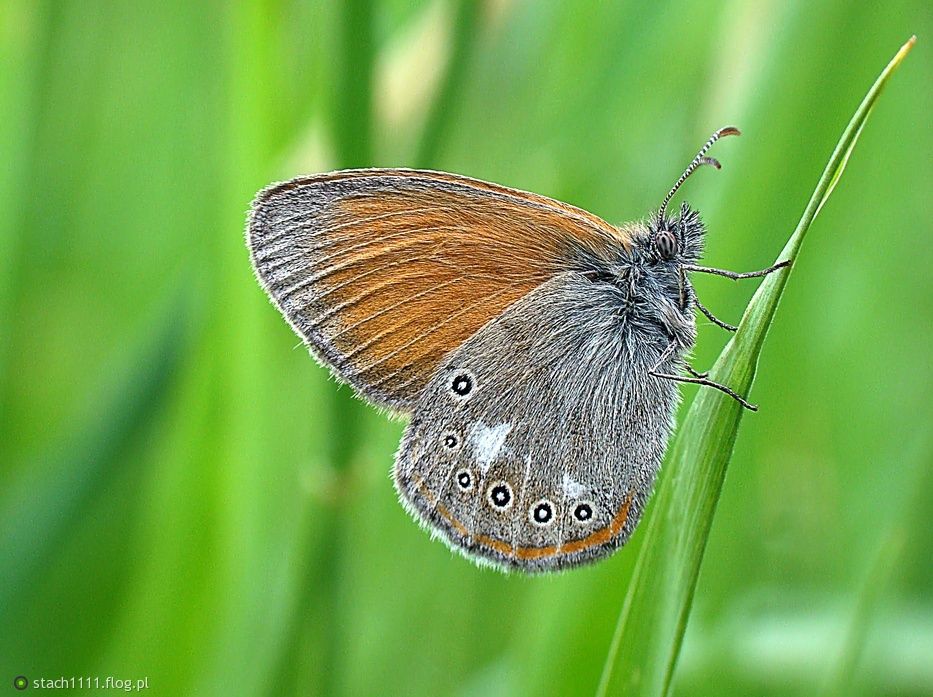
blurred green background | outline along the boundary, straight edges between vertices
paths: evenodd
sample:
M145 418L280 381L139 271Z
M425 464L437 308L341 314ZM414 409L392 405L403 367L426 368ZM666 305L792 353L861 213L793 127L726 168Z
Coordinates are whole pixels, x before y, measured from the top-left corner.
M243 242L244 213L255 191L272 180L348 166L422 166L449 170L557 197L619 223L652 211L713 128L734 122L745 134L716 146L724 170L699 172L680 194L701 210L710 229L707 263L740 271L768 265L791 232L842 129L873 79L912 32L920 41L882 96L836 193L812 229L766 345L752 399L762 407L743 424L710 538L674 687L675 695L933 695L933 405L933 233L932 14L927 2L518 2L47 2L4 0L0 10L0 675L10 693L14 675L147 677L154 695L590 695L596 687L641 538L603 564L557 576L526 578L480 570L419 530L396 502L388 474L402 425L365 406L312 361L254 281ZM699 294L724 320L737 321L755 283L697 278ZM726 339L704 320L694 363L708 366Z

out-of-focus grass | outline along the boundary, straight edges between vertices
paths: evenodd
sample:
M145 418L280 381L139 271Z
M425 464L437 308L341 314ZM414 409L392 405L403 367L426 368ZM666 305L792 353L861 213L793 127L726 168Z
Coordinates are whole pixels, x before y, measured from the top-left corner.
M674 441L669 460L676 473L662 478L655 504L662 510L652 518L609 651L597 695L666 695L670 692L707 541L744 410L737 401L721 393L705 389L694 400ZM789 265L767 276L754 294L737 329L710 371L710 379L747 396L753 384L764 342L786 284L807 232L836 187L879 95L916 40L913 36L898 52L872 86L847 125L797 225L775 262Z
M560 197L617 222L649 212L711 129L734 121L745 135L722 146L723 172L693 177L683 195L702 211L711 231L707 261L729 269L761 266L791 228L840 122L893 44L915 31L922 43L877 113L787 288L754 393L763 410L743 426L713 525L674 687L674 694L813 694L836 668L858 593L904 492L917 482L901 471L928 461L933 299L929 229L931 170L929 16L922 2L903 0L877 8L865 3L630 3L500 2L483 4L474 18L447 2L202 4L41 3L13 0L0 6L0 109L4 163L0 176L0 575L19 581L0 590L0 676L147 675L154 694L592 694L644 532L602 565L554 577L529 579L480 571L419 531L396 504L387 473L401 427L351 398L316 367L254 283L242 241L244 211L256 188L302 171L353 165L430 165ZM904 541L857 656L857 687L869 695L930 693L933 490L926 486L913 499ZM719 315L737 319L753 288L698 278L699 293ZM720 331L703 326L695 362L702 367L720 352ZM165 353L166 308L181 294L173 349Z

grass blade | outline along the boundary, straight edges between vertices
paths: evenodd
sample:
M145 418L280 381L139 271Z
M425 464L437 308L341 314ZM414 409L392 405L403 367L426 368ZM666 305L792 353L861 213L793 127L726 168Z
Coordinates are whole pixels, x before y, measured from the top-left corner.
M669 691L686 626L708 536L743 411L734 400L714 390L698 391L675 441L667 468L672 471L660 480L655 507L610 647L597 693L601 697L608 695L666 695ZM713 380L733 387L740 394L748 394L754 379L760 352L791 269L785 269L767 277L752 298L733 339L726 346L710 372ZM913 36L893 58L869 90L844 131L797 226L777 260L795 260L808 229L838 181L866 121L883 87L916 41Z

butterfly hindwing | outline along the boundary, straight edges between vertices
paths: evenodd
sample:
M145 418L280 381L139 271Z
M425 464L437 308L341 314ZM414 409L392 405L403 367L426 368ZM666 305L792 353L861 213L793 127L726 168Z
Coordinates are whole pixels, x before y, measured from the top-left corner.
M576 254L597 254L629 244L625 233L589 213L548 198L450 174L425 170L349 170L302 178L269 187L259 194L250 212L247 234L252 261L260 282L292 326L314 352L371 402L407 412L448 354L460 346L488 322L550 277L571 267Z
M619 311L622 291L611 283L599 282L579 273L567 272L543 283L474 335L442 363L418 400L397 457L394 476L402 501L413 514L444 537L455 548L476 559L499 566L538 571L569 567L605 556L622 544L635 527L658 470L672 422L677 392L669 382L648 376L648 370L664 349L654 335L629 324Z

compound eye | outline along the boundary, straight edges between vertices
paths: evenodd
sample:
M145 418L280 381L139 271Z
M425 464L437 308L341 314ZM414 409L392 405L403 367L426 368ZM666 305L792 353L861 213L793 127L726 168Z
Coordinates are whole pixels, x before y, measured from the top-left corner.
M670 259L675 256L677 249L677 242L675 236L670 231L662 230L657 233L655 241L655 245L659 255L663 259Z

